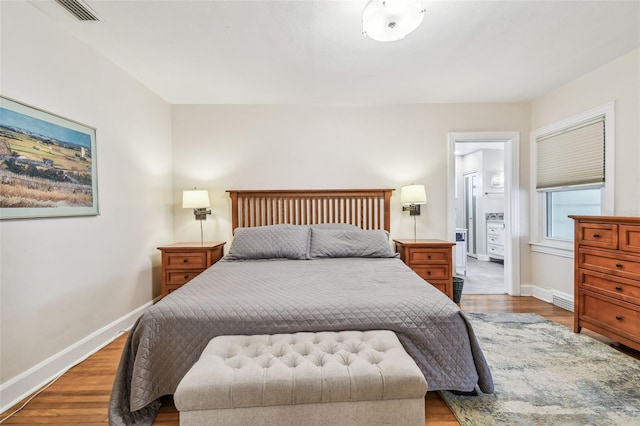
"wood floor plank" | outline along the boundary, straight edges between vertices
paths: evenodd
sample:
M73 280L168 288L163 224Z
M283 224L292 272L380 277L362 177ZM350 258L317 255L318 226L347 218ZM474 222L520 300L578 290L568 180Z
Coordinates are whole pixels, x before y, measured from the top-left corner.
M59 380L33 399L24 409L2 424L17 424L103 425L108 423L107 410L109 397L126 336L122 336L63 375ZM504 313L519 312L534 312L572 329L573 313L531 297L512 297L504 295L463 295L460 306L466 312ZM454 426L459 424L447 406L437 392L428 392L425 403L426 426ZM153 425L160 426L174 426L179 424L178 412L167 397ZM610 344L608 339L584 329L584 334ZM622 348L623 352L640 359L640 352ZM3 418L22 403L0 415Z

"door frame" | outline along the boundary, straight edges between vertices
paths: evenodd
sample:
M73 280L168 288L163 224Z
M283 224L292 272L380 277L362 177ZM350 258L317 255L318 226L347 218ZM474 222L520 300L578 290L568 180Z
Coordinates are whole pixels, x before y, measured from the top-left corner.
M508 294L514 296L521 296L520 267L520 240L522 236L520 232L520 208L521 204L519 186L519 132L449 132L448 137L448 199L447 203L448 235L455 240L455 225L456 221L455 204L455 143L460 142L464 143L495 142L504 142L504 157L505 169L504 173L505 211L505 288Z

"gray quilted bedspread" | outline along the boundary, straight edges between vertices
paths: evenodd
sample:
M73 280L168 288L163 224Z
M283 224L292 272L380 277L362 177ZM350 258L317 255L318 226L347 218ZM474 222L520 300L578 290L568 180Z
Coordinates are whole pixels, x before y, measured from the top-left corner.
M394 332L425 375L429 390L447 390L472 391L477 384L484 393L493 393L493 384L490 371L470 325L465 316L453 302L436 289L428 285L398 259L348 259L333 259L270 261L220 261L189 283L145 311L129 335L120 363L112 392L109 410L110 424L150 424L159 409L158 397L173 394L180 380L195 362L208 342L217 335L290 333L302 331L322 331L387 329Z

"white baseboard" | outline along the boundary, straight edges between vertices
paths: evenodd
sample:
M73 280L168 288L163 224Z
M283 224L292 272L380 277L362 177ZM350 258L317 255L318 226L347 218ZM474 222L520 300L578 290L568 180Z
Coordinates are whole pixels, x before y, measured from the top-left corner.
M490 261L490 257L487 255L481 254L477 254L477 260L479 261L483 261L487 262Z
M0 385L0 412L4 412L68 369L74 366L113 341L125 330L129 330L141 314L143 310L152 305L157 300L154 300L145 304L54 355L6 382Z
M521 289L520 296L531 296L562 308L573 312L574 302L574 296L557 290L539 287L534 285L521 285Z

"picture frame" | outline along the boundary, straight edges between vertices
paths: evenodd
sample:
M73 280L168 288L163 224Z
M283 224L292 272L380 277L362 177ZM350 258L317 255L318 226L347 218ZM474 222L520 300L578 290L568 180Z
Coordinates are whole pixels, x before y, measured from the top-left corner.
M96 150L96 129L87 125L60 116L0 95L0 219L27 219L72 216L94 216L99 214Z

